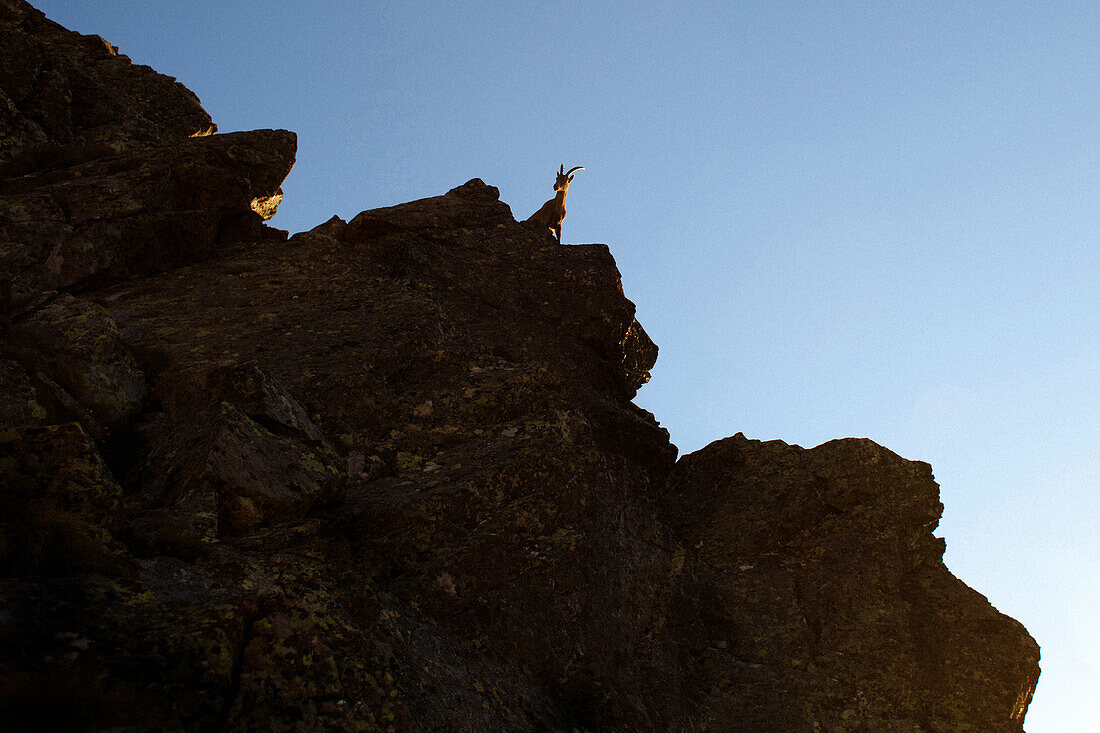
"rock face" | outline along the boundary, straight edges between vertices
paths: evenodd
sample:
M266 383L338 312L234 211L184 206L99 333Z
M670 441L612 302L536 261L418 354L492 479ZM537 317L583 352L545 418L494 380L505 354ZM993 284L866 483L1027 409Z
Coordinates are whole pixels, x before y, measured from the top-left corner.
M21 0L0 0L0 55L6 60L0 69L0 162L28 167L48 156L79 156L82 148L108 149L111 145L172 143L189 136L213 133L217 129L196 96L181 84L145 66L137 66L100 36L75 34L48 20L43 14Z
M10 283L10 297L17 307L41 291L93 287L107 281L153 272L207 257L224 241L241 235L261 238L261 212L269 219L281 195L280 184L293 165L296 143L293 132L266 130L181 140L171 145L128 148L60 169L55 168L4 179L0 195L0 275Z
M666 512L685 548L683 582L675 615L683 646L698 649L693 671L715 729L733 731L862 729L892 731L964 731L1019 730L1035 683L1036 648L1020 624L996 612L985 599L949 574L942 562L943 541L931 536L942 510L929 465L903 459L868 440L838 440L807 450L779 442L761 443L737 434L679 460L668 487Z
M6 296L0 366L0 718L28 729L230 730L1019 731L1038 675L1038 649L1025 630L947 572L933 532L941 510L930 469L863 440L835 441L811 450L734 436L681 459L654 417L630 403L656 358L606 245L561 246L546 232L516 222L495 189L476 179L443 195L331 221L289 238L264 226L294 157L294 136L278 130L189 138L210 121L183 87L49 22L21 1L1 0L4 57L25 59L1 76L7 168L0 170L0 263ZM100 105L61 104L92 89Z
M0 304L9 310L22 308L42 291L90 287L114 279L162 270L207 257L221 244L232 239L286 236L261 225L274 214L282 195L280 185L292 167L297 144L293 132L268 130L220 135L192 91L144 66L135 66L99 36L82 36L60 27L21 0L0 0L0 53L6 61L0 69L0 284Z

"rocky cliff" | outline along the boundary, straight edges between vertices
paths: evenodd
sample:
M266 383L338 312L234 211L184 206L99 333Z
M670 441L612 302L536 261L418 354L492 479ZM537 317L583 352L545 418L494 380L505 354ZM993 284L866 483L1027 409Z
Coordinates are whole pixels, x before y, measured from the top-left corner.
M630 402L658 354L623 293L613 258L605 245L565 246L515 220L495 189L476 179L436 197L332 220L292 237L267 227L295 154L294 134L271 130L218 135L196 98L178 83L132 63L102 39L69 33L19 0L0 0L0 271L4 315L0 359L0 715L10 729L529 731L1019 731L1038 675L1038 648L1023 628L947 572L934 531L941 509L930 468L863 440L837 440L810 450L733 436L681 459L654 417Z

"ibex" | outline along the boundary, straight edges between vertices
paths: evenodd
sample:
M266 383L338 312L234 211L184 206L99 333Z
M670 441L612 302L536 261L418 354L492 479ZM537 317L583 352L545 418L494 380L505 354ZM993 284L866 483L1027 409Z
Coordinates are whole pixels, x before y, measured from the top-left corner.
M560 244L561 238L561 226L566 214L565 202L568 189L576 171L584 170L584 167L579 166L572 168L569 172L564 172L564 163L559 170L554 187L556 194L554 198L548 201L526 221L547 226Z

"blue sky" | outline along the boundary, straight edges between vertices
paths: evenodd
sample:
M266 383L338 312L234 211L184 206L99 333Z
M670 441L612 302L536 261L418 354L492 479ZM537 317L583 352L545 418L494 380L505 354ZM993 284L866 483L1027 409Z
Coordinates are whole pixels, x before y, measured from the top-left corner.
M549 198L557 165L584 165L570 191L563 241L609 243L642 323L662 349L653 377L635 401L655 413L684 453L735 432L809 446L837 437L864 436L933 466L946 508L941 528L953 572L1027 627L1042 645L1043 676L1026 725L1030 733L1100 732L1096 680L1100 680L1100 538L1095 526L1100 503L1100 143L1100 7L1091 2L657 2L607 3L427 2L40 0L35 5L69 28L102 35L135 60L177 77L198 94L223 131L283 126L299 133L299 155L274 225L296 232L361 210L439 194L476 176L497 187L520 219Z

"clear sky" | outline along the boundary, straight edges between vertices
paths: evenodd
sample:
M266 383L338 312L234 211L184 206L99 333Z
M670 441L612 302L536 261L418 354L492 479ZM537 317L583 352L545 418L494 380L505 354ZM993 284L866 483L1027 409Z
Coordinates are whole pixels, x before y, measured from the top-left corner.
M1100 732L1100 591L1100 291L1100 4L1083 2L693 2L447 2L332 0L38 0L34 4L68 28L102 35L135 60L177 77L198 94L223 131L283 126L299 133L298 159L274 225L294 231L371 208L439 194L476 176L497 187L520 219L549 198L557 166L584 165L570 191L563 241L609 243L642 323L662 350L651 380L635 401L655 413L684 453L736 432L810 446L838 437L867 436L905 457L931 462L947 509L941 526L951 570L1028 628L1041 644L1043 675L1026 724L1029 733Z

